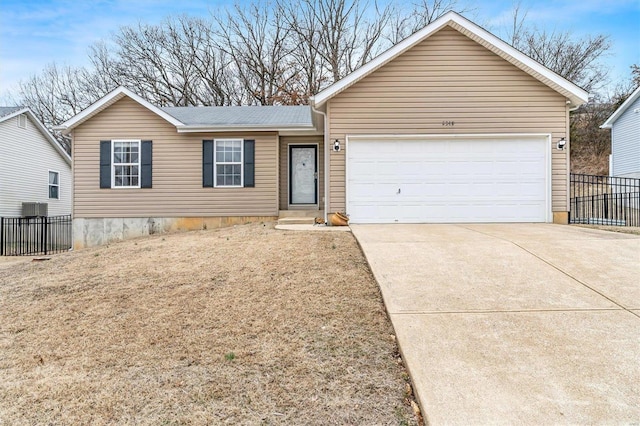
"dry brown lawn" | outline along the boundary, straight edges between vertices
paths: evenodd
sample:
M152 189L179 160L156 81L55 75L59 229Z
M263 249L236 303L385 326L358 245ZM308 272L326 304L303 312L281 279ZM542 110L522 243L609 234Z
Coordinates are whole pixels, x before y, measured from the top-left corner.
M276 231L271 224L253 224L225 229L156 236L52 256L50 260L38 262L25 259L0 262L0 424L416 424L408 402L407 375L400 364L392 330L377 286L351 233Z

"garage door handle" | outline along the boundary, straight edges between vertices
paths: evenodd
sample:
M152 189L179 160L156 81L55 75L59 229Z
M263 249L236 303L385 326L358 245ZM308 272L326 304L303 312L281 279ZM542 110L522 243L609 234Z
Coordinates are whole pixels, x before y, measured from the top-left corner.
M401 189L399 188L397 192L397 194L401 194Z

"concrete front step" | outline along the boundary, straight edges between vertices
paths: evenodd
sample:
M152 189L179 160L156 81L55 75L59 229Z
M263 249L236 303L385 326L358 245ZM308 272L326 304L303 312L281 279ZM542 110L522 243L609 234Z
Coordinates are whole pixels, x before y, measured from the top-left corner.
M298 217L280 217L278 220L278 225L287 225L308 224L313 225L315 222L315 216L313 217L308 217L300 216Z
M279 210L279 218L302 217L311 218L320 217L324 217L324 211L320 210Z

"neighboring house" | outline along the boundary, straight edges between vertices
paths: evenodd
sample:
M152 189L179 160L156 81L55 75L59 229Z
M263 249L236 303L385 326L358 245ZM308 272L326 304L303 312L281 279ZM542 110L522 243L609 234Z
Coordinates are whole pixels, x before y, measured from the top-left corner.
M471 222L568 222L569 111L586 102L587 93L456 13L450 12L312 98L311 106L211 107L159 108L120 87L59 127L72 137L75 185L74 226L76 247L165 230L209 227L229 223L276 218L282 210L314 210L318 216L345 210L353 223Z
M640 87L638 87L630 96L607 120L601 127L611 129L611 147L610 168L609 173L611 176L632 178L640 178Z
M11 217L22 216L22 203L46 203L49 216L72 214L72 178L70 157L45 127L27 107L0 107L0 217Z

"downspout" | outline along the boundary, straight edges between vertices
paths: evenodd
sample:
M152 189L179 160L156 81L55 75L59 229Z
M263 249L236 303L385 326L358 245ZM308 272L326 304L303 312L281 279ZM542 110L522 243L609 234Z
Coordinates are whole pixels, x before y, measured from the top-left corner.
M329 179L329 154L330 154L328 149L329 145L328 141L329 137L328 130L328 123L327 114L315 108L315 100L312 99L310 104L313 111L323 116L323 120L324 150L324 219L325 223L328 223L328 201Z
M566 121L565 138L567 142L566 151L566 169L567 167L566 179L567 195L566 193L567 216L567 224L571 223L571 177L570 179L571 171L571 155L572 143L570 135L570 130L571 112L576 110L582 105L572 105L572 100L568 99L566 101ZM555 218L552 218L552 219L555 224ZM551 201L553 205L553 195ZM552 209L552 217L553 215L553 207Z

